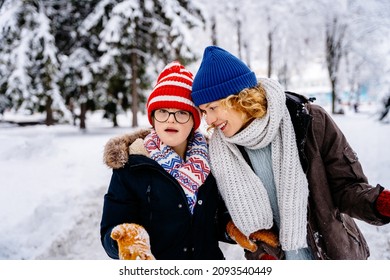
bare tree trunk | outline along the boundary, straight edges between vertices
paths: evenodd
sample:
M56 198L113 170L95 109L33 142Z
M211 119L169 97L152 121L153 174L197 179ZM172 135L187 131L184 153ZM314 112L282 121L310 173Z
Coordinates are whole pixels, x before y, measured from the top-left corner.
M241 27L242 23L238 16L237 19L236 23L237 29L237 36L238 52L238 58L241 59L242 59L242 51L241 47L242 45L242 40ZM236 11L238 15L238 8L236 8Z
M84 102L80 104L80 117L79 115L80 123L80 129L85 130L86 128L86 116L87 108L87 104L88 103Z
M245 41L243 45L244 50L246 55L246 62L248 67L251 68L251 64L250 49L248 43Z
M218 45L217 36L217 24L215 15L213 14L211 18L211 38L212 44L216 46Z
M356 90L355 95L355 102L353 108L354 106L354 110L356 114L357 113L359 112L360 100L360 96L362 89L362 87L360 83L359 83Z
M336 112L336 101L338 100L336 92L336 79L331 79L331 96L332 100L331 109L333 114L337 113Z
M269 79L270 78L272 74L272 70L273 59L272 55L273 49L273 41L272 32L268 32L268 74L267 74Z
M117 119L117 113L114 113L112 119L113 123L113 127L119 127Z
M326 29L326 57L328 72L330 80L332 93L332 114L336 113L336 102L338 102L338 72L343 52L343 44L344 36L346 29L346 25L339 23L337 18L333 18L332 22L327 24Z
M131 70L132 74L131 79L131 89L132 103L131 107L132 113L132 127L137 127L138 125L138 120L137 116L138 110L138 82L137 84L138 76L138 62L137 53L133 51L130 56L131 64Z
M52 105L53 101L51 97L52 96L48 96L46 100L45 108L46 112L46 117L45 124L48 126L54 125L54 121L53 114Z
M279 69L278 70L278 79L280 83L285 87L283 88L288 88L288 80L289 82L288 71L289 71L288 66L286 61L284 61L283 66Z

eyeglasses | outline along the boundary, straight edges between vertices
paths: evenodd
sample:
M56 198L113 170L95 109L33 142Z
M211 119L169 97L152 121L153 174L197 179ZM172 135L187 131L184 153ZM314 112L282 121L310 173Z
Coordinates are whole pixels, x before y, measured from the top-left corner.
M155 119L156 120L161 123L166 122L169 118L172 113L174 115L174 119L180 124L184 124L188 122L191 116L191 113L189 112L180 110L175 112L170 112L164 109L159 109L154 111L153 115Z

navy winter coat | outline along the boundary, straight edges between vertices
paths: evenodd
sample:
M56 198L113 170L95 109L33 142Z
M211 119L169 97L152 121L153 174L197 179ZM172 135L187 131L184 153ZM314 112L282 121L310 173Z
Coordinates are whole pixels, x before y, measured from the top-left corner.
M136 223L142 225L147 231L150 237L151 250L156 259L224 259L223 254L219 247L218 240L223 240L226 224L229 218L224 204L219 194L214 177L210 174L203 185L199 188L197 202L192 216L189 210L184 192L179 183L156 162L144 155L131 154L126 164L122 167L113 171L108 191L104 198L104 204L101 225L101 239L104 249L111 258L118 259L118 250L116 242L110 238L112 228L123 223Z

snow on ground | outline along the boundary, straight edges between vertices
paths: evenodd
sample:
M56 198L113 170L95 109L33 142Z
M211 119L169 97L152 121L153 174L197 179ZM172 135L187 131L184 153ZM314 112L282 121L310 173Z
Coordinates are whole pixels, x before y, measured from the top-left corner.
M112 137L131 131L129 127L130 120L124 116L120 120L121 128L110 128L108 121L101 121L99 115L89 116L88 129L84 134L76 127L65 125L59 125L51 127L41 126L22 127L0 124L0 221L0 259L73 259L78 260L87 259L91 260L108 259L100 243L99 226L103 201L103 196L107 189L112 171L103 165L102 154L105 143ZM389 171L390 165L390 150L389 145L390 125L377 122L376 117L367 112L356 114L348 111L345 116L333 116L343 130L359 157L369 179L372 184L380 183L390 189ZM371 259L390 259L390 225L376 227L358 222L371 247ZM236 245L221 244L227 259L243 259L242 251ZM148 126L146 118L140 117L141 126Z

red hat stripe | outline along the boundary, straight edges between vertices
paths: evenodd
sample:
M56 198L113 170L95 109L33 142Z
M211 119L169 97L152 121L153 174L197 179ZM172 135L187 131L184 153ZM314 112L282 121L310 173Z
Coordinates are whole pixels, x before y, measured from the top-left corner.
M150 105L156 102L178 102L186 104L190 106L195 106L193 102L186 98L178 96L168 95L164 95L166 96L157 96L149 100L148 106L152 106Z
M161 87L166 86L175 86L184 88L191 91L192 90L192 86L187 84L183 82L173 81L165 81L157 84L154 89L155 90ZM166 90L169 91L169 89Z
M168 75L164 77L163 77L158 81L161 82L165 80L169 79L173 77L182 78L187 80L192 83L193 79L192 78L188 76L183 74L173 73Z

